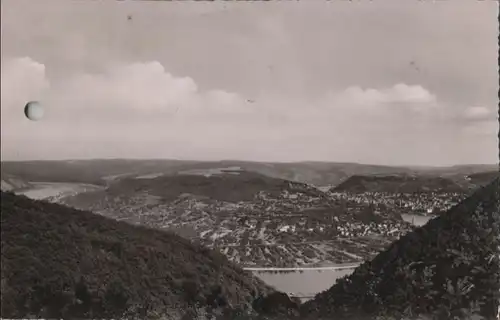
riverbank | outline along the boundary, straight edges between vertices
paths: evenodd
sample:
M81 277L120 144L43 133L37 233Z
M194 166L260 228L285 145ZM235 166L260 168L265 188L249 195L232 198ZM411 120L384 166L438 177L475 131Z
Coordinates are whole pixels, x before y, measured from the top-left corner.
M95 191L103 189L104 187L90 184L79 183L75 183L43 182L30 182L30 188L21 189L15 192L16 194L20 194L32 199L37 200L48 200L56 202L58 200L65 197L72 196L82 193Z
M247 271L258 272L283 272L289 271L289 272L312 271L332 270L333 271L338 270L342 270L355 269L361 263L348 263L344 264L338 264L329 266L313 267L248 267L242 268Z
M320 268L316 269L308 268L303 268L298 271L270 272L272 271L252 271L252 273L267 284L282 292L286 292L289 296L299 298L303 302L313 298L317 294L329 288L336 283L337 279L341 278L352 273L356 267L352 266L350 267L343 266L331 267L327 269Z
M401 216L403 220L412 224L419 227L424 225L430 220L436 217L437 216L431 215L426 216L414 214L401 214Z

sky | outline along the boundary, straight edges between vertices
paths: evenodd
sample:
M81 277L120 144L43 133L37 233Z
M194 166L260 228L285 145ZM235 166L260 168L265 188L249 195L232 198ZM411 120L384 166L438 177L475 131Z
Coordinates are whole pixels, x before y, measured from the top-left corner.
M389 165L443 165L496 163L498 159L498 67L497 63L498 5L495 1L344 1L214 2L3 0L1 6L1 160L117 158L160 158L197 160L306 161L352 162ZM34 122L25 118L23 108L28 101L39 101L45 108L44 118Z

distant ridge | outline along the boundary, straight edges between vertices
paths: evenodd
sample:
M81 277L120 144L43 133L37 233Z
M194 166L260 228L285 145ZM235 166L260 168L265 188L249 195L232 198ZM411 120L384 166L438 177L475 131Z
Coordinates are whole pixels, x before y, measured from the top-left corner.
M353 175L365 175L380 174L384 175L401 174L426 174L448 176L456 176L462 179L467 175L479 172L497 170L497 165L477 165L428 168L427 167L391 166L352 163L309 161L297 162L258 162L233 160L211 161L194 161L167 159L95 159L91 160L30 161L1 161L1 172L15 175L27 181L56 182L75 182L106 185L110 176L117 177L124 176L145 175L157 173L172 174L185 170L219 168L226 167L240 167L245 170L287 180L302 182L318 186L329 186L336 185Z
M447 178L436 176L397 175L372 175L368 176L354 175L330 190L333 192L349 192L353 193L374 192L401 193L416 193L439 192L463 192L464 190L461 186L452 180Z
M443 215L432 220L422 227L404 236L378 255L371 261L363 263L350 275L341 279L327 291L321 293L301 307L304 319L331 319L335 314L335 319L378 319L414 319L420 316L427 316L423 319L496 319L499 303L500 291L500 181L498 177L488 185L478 190L471 196L451 209Z

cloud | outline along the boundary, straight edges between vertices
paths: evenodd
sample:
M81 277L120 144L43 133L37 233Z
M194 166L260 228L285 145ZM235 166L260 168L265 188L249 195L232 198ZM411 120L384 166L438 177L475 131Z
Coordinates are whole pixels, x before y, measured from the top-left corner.
M203 88L192 78L173 75L157 61L112 65L98 73L74 73L63 79L51 78L44 65L29 58L19 58L2 62L2 158L50 158L129 157L211 159L231 158L235 159L287 161L310 159L314 160L353 161L388 164L386 153L395 152L403 155L396 160L400 163L421 163L426 161L430 150L444 150L442 146L452 146L460 141L453 137L452 126L431 121L441 108L435 95L422 86L402 84L379 88L363 88L354 86L320 96L316 101L298 101L288 96L263 96L250 103L239 92L231 92L218 88ZM46 107L46 115L42 121L32 123L24 118L22 108L28 100L40 100ZM470 114L481 114L480 109L470 109Z
M486 121L497 120L498 118L498 111L493 108L489 108L484 106L473 106L475 107L470 107L468 108L463 112L462 117L465 121L474 122L481 122Z
M1 74L1 99L2 111L4 111L15 106L19 103L25 103L30 100L35 100L44 95L50 87L50 84L46 76L46 71L44 65L27 57L20 58L16 58L8 61L2 61Z
M64 87L67 99L71 99L75 102L83 99L89 102L97 104L102 103L109 103L127 107L146 109L153 108L167 108L171 105L175 105L189 102L192 97L197 94L198 88L194 81L190 78L177 78L166 72L161 64L157 62L149 63L138 63L126 66L111 68L107 73L101 74L87 74L75 77Z
M117 148L132 149L141 144L164 143L168 146L186 146L194 144L204 150L208 147L218 145L214 141L220 139L225 147L231 147L236 140L256 139L266 134L264 129L259 133L255 132L264 109L248 102L238 94L220 89L202 90L191 77L178 77L166 71L162 65L155 61L142 63L114 64L100 73L76 73L60 81L48 78L44 65L29 58L7 60L2 65L2 146L17 154L20 148L32 148L49 143L64 145L70 144L69 149L85 145L94 145L96 150L101 150L95 144L104 143L112 143ZM22 110L25 103L31 100L40 100L46 109L44 119L35 125L25 119ZM232 140L228 145L224 138L228 134L232 135ZM124 141L132 141L131 145ZM154 154L154 148L149 149ZM134 156L132 150L130 156Z
M399 83L391 87L381 88L370 88L364 89L358 86L351 86L340 92L330 93L327 97L325 104L334 111L342 109L351 114L382 117L392 120L396 114L400 116L404 116L410 113L418 114L436 110L439 106L436 96L420 85L410 85Z
M201 90L191 77L179 77L167 72L159 62L155 61L141 63L117 64L109 67L100 73L84 73L74 74L59 81L48 78L43 64L27 57L5 61L2 65L2 113L8 110L18 110L29 100L40 100L48 110L45 121L72 121L75 117L80 122L90 122L109 121L113 118L120 118L125 121L144 121L148 118L155 117L168 121L176 119L217 119L221 120L255 114L256 108L236 93L229 92L219 89ZM13 119L20 121L22 114L17 112Z
M282 123L325 120L325 116L333 118L356 116L363 112L370 116L375 115L392 120L396 114L403 112L418 112L422 110L436 108L437 98L426 89L419 85L396 84L392 87L375 89L371 88L363 89L358 86L351 86L342 91L330 93L319 99L319 103L288 101L286 97L260 98L252 102L237 93L217 89L201 90L195 81L189 77L179 77L169 73L158 61L116 65L107 68L104 72L76 74L57 82L50 82L46 75L44 65L29 58L22 58L6 62L6 67L2 69L2 103L5 97L7 107L13 107L13 101L44 100L55 113L73 113L95 117L97 113L128 116L130 112L136 116L161 114L170 116L174 113L178 116L211 119L223 119L239 117L241 121L261 120Z
M492 139L496 140L497 134L499 129L498 126L498 110L492 107L478 106L474 106L466 109L458 116L462 128L462 132L471 137L480 137L491 140Z
M201 91L193 79L189 77L177 77L167 72L159 62L136 63L128 65L119 65L108 69L104 74L90 74L78 75L61 85L61 93L57 98L66 104L76 106L84 103L86 108L94 107L127 110L134 109L142 112L159 111L171 111L196 112L236 112L243 107L243 100L237 94L219 90Z
M421 86L417 85L410 86L405 84L397 84L392 87L387 88L375 89L371 88L363 89L357 86L349 87L342 93L341 98L357 106L372 107L386 107L393 105L413 106L418 105L422 106L427 105L433 105L436 101L436 97L427 90Z
M353 101L362 104L378 104L376 105L392 103L429 103L434 102L436 98L429 91L418 85L412 85L412 86L400 83L393 86L393 87L381 89L374 89L370 88L365 90L356 86L348 88L344 93Z

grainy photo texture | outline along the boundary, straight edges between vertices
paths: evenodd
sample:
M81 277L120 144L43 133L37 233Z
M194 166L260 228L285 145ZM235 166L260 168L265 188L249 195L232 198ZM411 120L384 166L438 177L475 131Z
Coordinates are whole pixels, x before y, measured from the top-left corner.
M7 0L1 3L1 318L39 319L266 320L434 320L497 319L500 311L500 204L498 94L498 3L494 1L193 1L49 1Z

